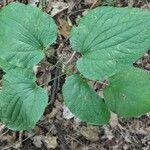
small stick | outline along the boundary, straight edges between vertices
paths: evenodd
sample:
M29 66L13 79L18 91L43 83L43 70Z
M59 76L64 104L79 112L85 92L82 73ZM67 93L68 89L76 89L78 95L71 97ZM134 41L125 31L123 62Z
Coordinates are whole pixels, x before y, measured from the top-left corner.
M8 128L5 132L0 135L0 138L9 132L9 130Z
M20 131L19 134L19 147L23 146L22 145L22 139L23 131Z
M54 79L55 77L53 85L52 88L53 86L51 97L51 99L49 103L51 105L54 103L56 95L58 84L58 78L57 78L59 75L59 68L56 68L55 75Z
M69 146L68 146L64 137L64 135L59 124L55 122L54 121L54 125L57 131L57 135L59 140L60 140L61 144L61 150L69 150Z
M23 131L20 131L19 134L19 145L17 145L17 146L18 150L22 145L22 141L23 143L22 139ZM10 150L10 149L15 147L16 145L15 143L9 146L5 146L7 147L2 148L2 150ZM13 133L16 134L16 132ZM18 148L18 146L19 146L19 147Z
M66 66L67 66L72 62L74 57L75 57L76 53L76 52L75 50L68 61L67 60Z

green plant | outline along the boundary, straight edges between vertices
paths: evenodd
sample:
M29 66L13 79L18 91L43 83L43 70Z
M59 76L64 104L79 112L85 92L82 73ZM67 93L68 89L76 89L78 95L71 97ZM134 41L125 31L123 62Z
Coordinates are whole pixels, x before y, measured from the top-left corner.
M116 113L121 117L125 117L126 118L138 116L146 113L150 111L150 75L142 70L133 67L133 63L143 55L150 47L150 12L148 11L135 8L124 8L104 7L100 7L95 9L88 13L88 15L82 18L78 26L73 28L70 41L72 46L73 50L81 54L81 58L79 58L76 65L81 75L73 75L67 78L66 82L64 85L63 90L64 100L66 105L76 116L82 120L92 124L105 124L109 122L110 116L110 110ZM102 98L91 88L83 77L92 80L103 80L107 79L109 81L109 85L104 89L104 98Z
M134 117L146 113L150 111L150 94L149 90L150 76L142 70L132 67L132 64L150 48L150 13L144 10L129 8L100 7L93 10L81 20L79 26L73 28L70 39L73 50L79 52L82 56L77 62L77 67L81 74L74 74L68 77L63 87L63 94L65 103L71 111L73 113L82 120L96 125L108 123L110 118L110 110L122 117ZM37 86L35 82L36 78L32 70L32 68L44 58L44 50L53 43L54 43L57 37L57 28L53 20L49 16L36 8L18 3L12 3L0 11L0 53L0 66L6 73L3 78L3 86L0 95L0 119L10 128L14 130L24 130L33 128L43 113L48 101L48 97L43 88ZM99 96L87 83L87 79L94 80L109 80L109 85L104 90L104 99Z
M36 78L32 70L32 68L44 58L44 54L43 50L48 47L56 40L57 36L57 28L52 18L47 15L37 8L29 6L19 3L12 3L5 8L0 11L0 66L6 73L3 78L3 87L0 93L0 117L1 121L5 123L8 127L14 130L24 130L34 128L36 123L41 117L48 103L48 96L45 90L35 84Z

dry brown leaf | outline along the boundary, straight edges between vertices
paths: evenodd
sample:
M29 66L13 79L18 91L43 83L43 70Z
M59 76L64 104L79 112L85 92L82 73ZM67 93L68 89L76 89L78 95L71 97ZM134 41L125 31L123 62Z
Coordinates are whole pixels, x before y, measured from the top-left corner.
M118 118L117 114L116 114L112 112L111 112L110 125L113 127L117 126L119 124L118 119Z
M59 34L61 35L66 39L68 39L70 34L71 27L68 22L69 21L67 21L63 19L58 19L59 25L60 23L59 28Z
M128 0L128 6L131 7L134 5L135 1L133 0Z
M0 123L0 133L1 135L3 131L5 127L5 125L4 124Z
M42 146L42 137L40 136L34 136L33 139L33 143L37 148L41 148Z
M101 2L101 0L85 0L85 4L87 5L91 5L90 9L91 9L97 6L97 4L100 4Z
M93 5L99 1L101 0L85 0L85 4L87 5L91 4L89 5Z
M31 5L36 7L39 2L39 0L28 0L28 3Z
M51 14L51 16L55 16L61 12L66 9L68 9L69 5L67 3L61 2L57 1L59 2L52 2L51 5L52 9Z
M46 62L43 63L39 65L34 67L33 70L36 75L37 79L38 86L39 85L48 85L49 81L50 83L51 77L51 66Z
M16 133L15 132L11 135L8 134L6 135L7 139L7 143L12 144L16 142L17 136L16 138Z
M84 136L87 140L94 141L98 141L99 140L99 136L98 127L90 126L86 126L88 127L83 126L80 130L80 134Z
M68 108L68 106L67 108L64 104L63 109L63 118L68 119L72 119L74 116L70 111Z
M112 130L110 130L108 126L106 126L104 127L105 135L109 140L111 140L115 137L114 136L112 132Z
M48 149L51 149L49 148L54 149L58 146L57 140L57 137L48 135L46 136L45 136L44 140Z
M141 7L142 8L150 10L150 2L148 2Z

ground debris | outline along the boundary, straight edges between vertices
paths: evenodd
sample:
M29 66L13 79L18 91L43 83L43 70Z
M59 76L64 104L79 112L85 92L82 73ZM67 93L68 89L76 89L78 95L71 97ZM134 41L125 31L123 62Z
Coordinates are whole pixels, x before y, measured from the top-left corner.
M118 118L115 114L111 113L111 120L109 125L105 126L96 126L88 125L80 120L75 118L74 116L64 105L61 91L62 85L65 79L65 75L57 79L57 92L53 91L55 95L53 103L48 105L44 115L38 123L35 129L29 131L25 131L22 136L22 146L18 145L19 139L18 132L13 132L9 130L2 124L0 124L0 150L15 150L19 149L24 150L47 150L51 149L62 150L61 147L64 140L67 149L74 150L150 150L150 114L145 115L139 118L126 119L122 119ZM46 3L45 10L46 12L54 17L59 28L58 38L52 49L49 49L46 53L47 60L37 66L34 71L39 77L37 81L39 85L46 85L47 90L51 100L51 92L54 84L48 84L52 78L53 72L54 71L52 66L57 64L58 62L62 62L62 66L59 66L61 71L66 70L65 66L68 62L68 60L72 57L73 53L68 39L70 35L71 29L73 25L77 25L80 18L86 14L88 10L102 5L108 6L109 5L117 7L122 7L126 6L135 7L140 7L144 9L150 9L150 2L147 0L51 0L42 2ZM143 68L149 72L150 70L150 52L146 52L142 58L137 61L134 65L137 67ZM100 82L94 82L89 81L89 84L94 87L95 91L97 91L100 96L104 96L101 89L105 87L108 81ZM77 69L75 67L75 61L81 56L77 53L70 63L69 61L69 66L73 72L77 72ZM48 66L47 62L56 52L57 62ZM32 5L37 6L43 1L33 0L26 1L24 0L20 2L29 3ZM0 2L0 8L6 5L6 1L2 0ZM9 0L9 2L13 0Z

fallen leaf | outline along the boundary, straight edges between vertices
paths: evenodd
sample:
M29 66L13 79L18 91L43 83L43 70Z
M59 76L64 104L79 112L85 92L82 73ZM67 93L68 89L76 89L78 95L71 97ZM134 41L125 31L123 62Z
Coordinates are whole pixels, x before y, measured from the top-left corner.
M68 108L69 107L63 106L63 118L68 119L72 119L74 116L70 111Z
M37 7L37 5L39 2L39 0L28 0L28 3L33 6Z
M34 67L34 69L33 69L36 74L37 79L36 83L37 81L38 85L48 85L49 81L50 83L51 77L51 66L46 62L44 63L43 63L38 66Z
M59 34L61 35L66 39L68 39L70 35L71 26L69 24L66 20L62 19L58 19L59 25L60 23L59 28Z
M103 127L105 132L105 136L110 140L111 140L115 137L114 136L112 132L112 130L108 129L110 128L106 126L104 127Z
M98 141L99 140L99 136L98 127L90 126L86 126L88 127L83 126L80 130L80 134L84 136L87 140L94 141Z
M42 137L40 136L34 136L33 139L33 144L38 148L42 148Z
M128 0L128 5L129 7L133 7L134 3L134 0Z
M5 125L1 123L0 124L0 135L2 133L5 127Z
M49 148L54 149L58 146L57 140L57 137L48 135L46 136L45 136L44 140L48 149L51 149Z
M68 7L69 7L67 3L61 2L52 2L51 4L52 8L51 15L52 17L55 16L61 12L66 9L68 9Z
M85 0L85 4L88 5L94 5L101 0Z
M112 112L111 112L110 125L113 127L117 126L119 124L118 119L118 118L117 114L116 114Z

